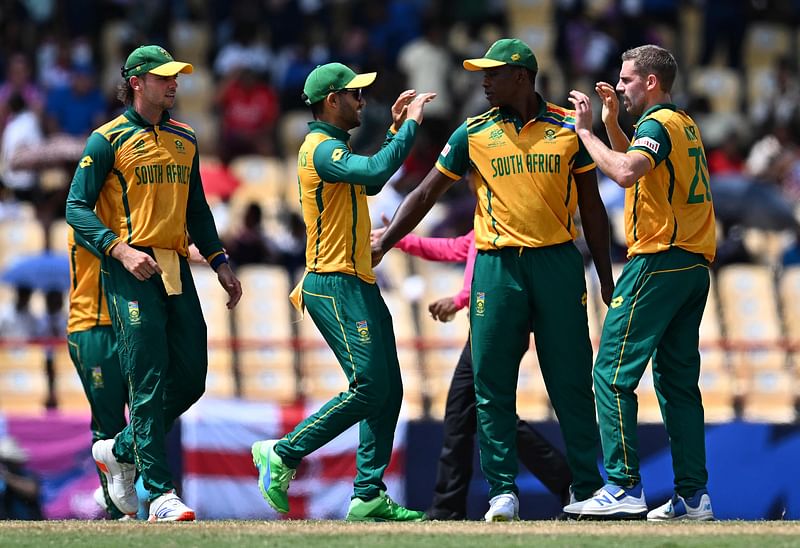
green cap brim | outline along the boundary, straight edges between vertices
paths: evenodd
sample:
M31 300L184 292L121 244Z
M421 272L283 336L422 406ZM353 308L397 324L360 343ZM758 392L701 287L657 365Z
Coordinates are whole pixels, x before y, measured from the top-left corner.
M191 74L193 71L193 66L188 63L179 62L175 61L171 61L154 68L148 71L150 73L161 76L173 76L179 73Z
M463 61L463 66L466 70L473 71L479 71L488 68L498 67L499 66L506 65L507 63L490 59L484 58L479 58L475 59L468 59Z
M358 74L345 86L345 89L357 89L366 87L370 85L375 81L377 74L375 71L370 73Z

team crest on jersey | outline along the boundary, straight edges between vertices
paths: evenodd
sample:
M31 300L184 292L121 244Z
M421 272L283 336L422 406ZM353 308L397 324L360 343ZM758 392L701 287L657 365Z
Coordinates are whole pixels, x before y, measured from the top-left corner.
M79 163L80 168L85 168L90 166L94 163L91 157L87 155L82 158Z
M131 325L137 325L141 323L140 311L138 301L130 301L128 304L129 321Z
M179 154L185 154L185 146L183 142L179 139L175 139L174 142L176 149Z
M356 328L360 337L361 342L365 343L370 341L371 339L368 326L368 322L366 320L356 321Z
M657 154L660 147L660 143L653 139L649 137L642 137L636 139L633 143L632 147L643 147L648 149L655 154Z
M476 292L475 301L475 306L476 316L484 316L485 312L485 292Z
M556 138L556 131L551 128L547 128L544 133L544 137L545 141L550 142L554 142Z
M97 366L92 368L91 373L91 379L93 388L98 389L103 388L104 386L102 371L101 367Z
M489 142L487 146L489 148L491 148L505 145L507 143L503 140L504 134L502 129L498 128L491 131L489 135Z

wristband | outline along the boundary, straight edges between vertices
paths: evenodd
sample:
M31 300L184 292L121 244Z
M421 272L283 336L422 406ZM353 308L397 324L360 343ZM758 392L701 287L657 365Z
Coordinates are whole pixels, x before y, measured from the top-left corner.
M228 259L225 253L223 252L215 256L209 263L212 269L216 272L219 266L223 264L228 264Z

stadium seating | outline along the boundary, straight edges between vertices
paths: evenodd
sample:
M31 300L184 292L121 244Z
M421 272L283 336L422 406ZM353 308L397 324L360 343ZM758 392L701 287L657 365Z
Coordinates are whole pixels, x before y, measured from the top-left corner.
M195 69L194 76L199 67L203 67L206 62L209 48L213 39L210 26L198 21L178 20L169 25L169 40L172 48L171 52L174 58L183 61L192 63ZM192 78L181 79L181 96L183 93L183 85Z
M787 340L793 347L796 351L800 350L800 306L797 305L800 303L800 266L792 266L784 270L781 277L779 288L784 323L786 330Z
M779 57L790 55L793 39L791 31L788 26L770 22L751 22L746 34L743 54L745 63L750 68L772 66Z
M705 97L710 101L713 113L732 113L739 112L741 107L743 85L740 73L732 69L724 67L701 67L693 70L688 79L690 91L697 96Z
M239 364L241 387L241 397L246 400L279 403L293 403L298 396L298 385L295 373L295 356L291 350L284 348L258 348L256 349L244 349L239 352Z
M0 271L4 270L16 259L26 255L35 255L44 250L44 230L38 220L30 218L6 220L0 221Z
M732 365L734 378L740 387L743 401L742 417L746 420L761 422L792 422L796 419L795 408L797 388L793 370L788 367L786 353L779 350L756 350L748 352L739 352L734 355Z
M52 353L56 402L58 410L70 413L81 413L90 414L90 407L79 375L71 359L66 345L60 345L53 349Z
M68 252L67 247L67 235L69 227L64 219L56 219L49 227L48 235L50 250L57 252Z
M11 414L30 413L42 412L48 393L45 373L45 352L41 347L24 345L12 345L8 344L0 347L0 411Z

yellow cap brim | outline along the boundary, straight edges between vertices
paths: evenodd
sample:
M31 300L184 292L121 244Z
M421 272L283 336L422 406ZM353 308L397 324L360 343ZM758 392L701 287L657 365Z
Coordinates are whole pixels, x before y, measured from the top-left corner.
M357 89L366 87L370 85L375 81L377 74L375 71L370 73L358 74L345 86L345 89Z
M171 61L157 67L148 72L160 76L172 76L180 73L191 74L193 71L193 66L188 63L179 62L175 61Z
M484 58L478 58L476 59L468 59L463 61L463 66L466 70L473 71L478 71L483 69L496 67L508 64L507 63L490 59Z

